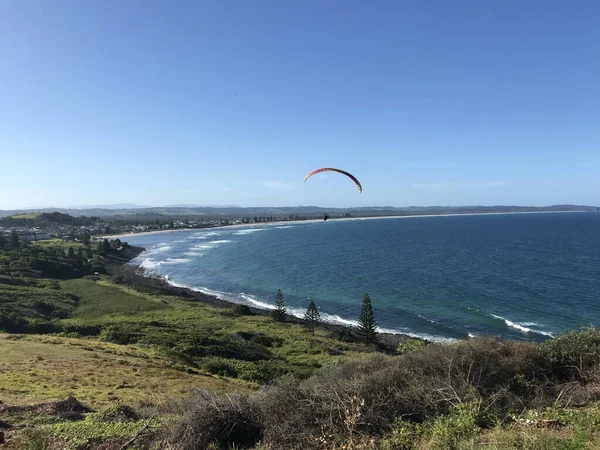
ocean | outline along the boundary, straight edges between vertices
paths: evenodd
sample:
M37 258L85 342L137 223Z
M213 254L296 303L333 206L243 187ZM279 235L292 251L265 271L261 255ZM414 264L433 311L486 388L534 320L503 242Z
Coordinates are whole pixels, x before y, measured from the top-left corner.
M306 223L282 223L250 227L228 227L131 236L122 240L148 249L132 262L168 279L173 284L197 289L231 301L266 308L273 308L277 288L281 289L290 312L301 317L310 299L315 301L324 320L355 325L364 293L369 292L379 330L407 334L439 341L465 339L480 335L497 335L511 339L542 341L563 331L590 325L600 326L600 213L539 213L455 216L384 218L364 220L334 220Z

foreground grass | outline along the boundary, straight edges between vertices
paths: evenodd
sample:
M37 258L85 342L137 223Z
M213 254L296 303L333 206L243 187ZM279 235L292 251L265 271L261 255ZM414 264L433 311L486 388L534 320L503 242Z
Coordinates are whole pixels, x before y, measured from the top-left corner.
M188 373L182 367L178 367L171 361L155 353L132 346L117 345L94 340L32 335L27 336L0 334L0 399L8 404L19 405L56 400L72 395L94 408L107 406L117 401L137 406L149 403L160 403L185 397L194 388L205 388L222 392L250 389L248 384L224 379L204 372Z
M103 281L76 279L61 282L57 294L75 296L78 300L71 317L58 322L67 329L92 330L89 337L76 332L59 335L20 335L0 334L0 399L9 404L22 404L59 399L71 394L95 408L121 401L135 406L149 402L154 403L183 397L195 388L232 392L256 388L266 374L276 375L290 372L306 377L319 367L337 364L364 354L368 349L358 344L340 342L330 337L326 331L317 331L313 337L297 324L278 323L265 316L235 316L230 310L182 300L175 297L158 297L141 293Z
M337 364L372 350L359 344L342 342L336 339L328 331L318 330L313 336L298 324L274 322L270 317L257 315L237 316L231 309L214 307L200 302L192 302L173 297L144 294L106 281L70 280L61 283L62 291L78 296L79 302L71 318L63 320L63 324L71 326L96 326L104 329L103 339L119 343L136 344L145 348L152 348L182 364L230 377L239 377L247 381L260 383L290 372L300 376L307 376L322 366Z

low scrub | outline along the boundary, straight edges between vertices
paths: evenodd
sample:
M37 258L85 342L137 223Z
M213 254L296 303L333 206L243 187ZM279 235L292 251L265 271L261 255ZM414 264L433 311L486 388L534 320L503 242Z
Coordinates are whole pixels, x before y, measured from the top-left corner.
M579 380L597 376L600 366L600 334L596 328L590 327L590 328L568 332L548 341L544 342L541 346L542 353L550 368L553 374L564 380L575 379Z
M183 449L206 448L196 444L198 438L207 444L214 441L221 449L223 444L253 445L260 441L265 448L368 448L372 439L383 440L389 449L411 448L417 442L427 442L427 448L459 448L467 442L472 449L474 438L481 428L489 428L498 421L506 421L525 410L553 405L558 406L597 399L599 392L589 386L590 377L565 380L561 367L577 355L577 345L581 345L580 369L589 375L596 364L593 355L599 332L591 329L567 334L548 344L521 343L490 338L481 338L450 345L435 344L397 357L374 355L322 371L306 380L286 379L253 395L241 395L234 400L209 396L204 393L192 400L191 407L169 437L171 444ZM248 434L255 442L237 442L229 430L252 428ZM348 447L349 442L362 442L361 446Z

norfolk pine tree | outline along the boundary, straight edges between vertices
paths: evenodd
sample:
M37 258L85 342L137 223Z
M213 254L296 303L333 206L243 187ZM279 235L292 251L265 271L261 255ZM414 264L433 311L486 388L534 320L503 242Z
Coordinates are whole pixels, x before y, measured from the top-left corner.
M362 304L361 313L358 322L358 334L363 342L368 345L376 344L378 338L377 333L377 328L374 316L370 298L368 293L365 293Z
M321 318L320 319L320 314L313 300L311 300L308 307L304 317L304 326L314 335L315 328L317 327L320 322Z
M278 289L276 297L276 307L272 312L272 316L274 320L281 322L285 321L286 310L284 305L283 296L281 289Z

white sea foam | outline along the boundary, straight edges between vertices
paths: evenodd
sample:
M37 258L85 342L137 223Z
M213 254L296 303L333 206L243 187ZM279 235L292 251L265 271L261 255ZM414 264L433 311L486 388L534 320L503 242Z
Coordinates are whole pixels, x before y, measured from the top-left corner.
M233 242L230 240L216 240L208 242L208 244L221 244Z
M158 261L152 260L151 258L147 258L139 265L143 268L149 271L152 271L162 264Z
M280 229L284 229L293 228L295 227L289 225L287 226L278 226L274 228Z
M205 254L200 252L190 251L192 252L185 252L184 255L189 256L202 256Z
M419 314L417 314L417 316L431 323L436 324L437 324L437 322L433 320Z
M186 263L191 261L191 259L183 258L168 258L167 260L163 261L162 260L162 264L181 264Z
M157 253L169 251L172 247L163 243L156 247L151 249L150 252L151 253Z
M471 338L475 338L476 336L476 335L472 333L468 333L468 337Z
M243 293L239 296L243 299L255 306L262 309L271 309L271 310L275 309L275 305L270 304L265 302L262 302L253 298L249 295Z
M192 247L191 250L195 250L197 249L201 250L212 249L213 247L212 245L204 244L200 244Z
M257 232L262 231L263 231L267 228L251 228L253 229L248 229L240 230L234 233L236 235L246 235Z
M491 314L491 316L500 320L503 320L507 326L517 329L525 333L535 333L543 335L552 337L553 335L552 333L544 331L532 329L524 325L529 324L529 322L517 323L511 321L501 316Z

